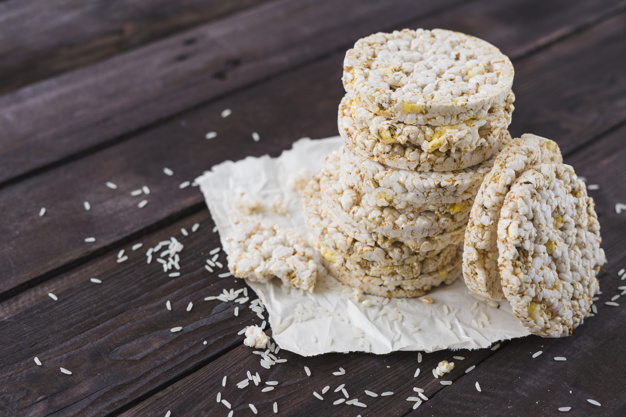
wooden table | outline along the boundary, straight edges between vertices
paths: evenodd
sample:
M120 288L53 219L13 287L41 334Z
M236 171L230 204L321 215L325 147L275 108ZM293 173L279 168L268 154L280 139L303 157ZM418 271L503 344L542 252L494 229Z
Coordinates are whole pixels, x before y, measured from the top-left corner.
M165 416L226 416L229 410L215 399L218 393L232 404L235 416L251 416L250 402L266 417L276 400L280 415L317 416L491 415L556 415L559 407L572 407L568 415L626 416L626 307L606 305L626 282L617 276L626 263L626 211L618 215L615 205L626 201L626 2L618 0L498 1L415 0L322 2L318 0L166 1L0 0L0 265L0 416ZM525 338L504 343L497 349L424 354L420 365L413 351L380 356L365 354L330 354L308 359L280 351L288 361L265 371L236 332L261 320L245 305L235 318L235 304L202 300L229 288L244 288L242 280L221 279L203 268L210 250L220 244L198 188L180 186L221 161L265 154L276 156L298 138L335 136L337 106L344 92L340 81L344 51L363 35L406 27L447 28L467 32L494 43L513 59L516 70L513 136L529 131L556 140L577 172L600 189L590 191L597 204L608 262L599 276L602 290L595 315L566 339ZM146 264L146 249L173 236L183 242L180 278L170 278L157 263ZM454 355L465 357L446 378L455 383L443 387L429 372L438 362ZM249 370L279 383L272 392L261 392L261 387L236 388ZM341 383L368 408L331 404L343 395L333 390ZM413 387L422 387L429 400L413 412ZM365 391L394 391L394 396L370 398ZM312 395L326 385L332 386L322 402ZM145 184L151 194L130 195ZM331 375L340 367L346 368L344 377ZM233 109L230 118L220 117L225 108ZM210 130L219 134L212 140L204 138ZM261 141L252 141L251 132L259 132Z

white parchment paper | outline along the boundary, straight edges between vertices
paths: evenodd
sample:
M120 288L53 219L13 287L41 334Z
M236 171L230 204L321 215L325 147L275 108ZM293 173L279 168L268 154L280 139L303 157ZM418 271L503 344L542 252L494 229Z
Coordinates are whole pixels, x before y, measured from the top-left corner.
M507 302L488 302L472 297L461 278L451 285L433 289L429 295L434 303L428 305L419 299L390 299L367 295L357 296L351 288L340 283L326 273L320 273L314 293L284 287L277 278L270 283L248 283L266 306L274 339L280 347L304 356L311 356L331 352L348 352L361 351L382 354L400 350L416 350L428 352L444 349L474 349L488 347L497 341L526 336L528 332L513 315ZM197 179L220 234L225 252L229 250L226 238L233 229L233 220L241 215L233 205L233 200L241 191L261 198L265 208L263 215L265 219L293 229L308 237L302 213L300 195L288 187L289 176L306 168L312 174L319 170L326 156L342 145L341 137L318 140L301 139L277 158L266 156L258 158L249 157L237 162L228 161L217 165ZM277 194L282 196L289 210L289 215L278 215L270 209ZM319 271L325 271L323 266L319 265Z

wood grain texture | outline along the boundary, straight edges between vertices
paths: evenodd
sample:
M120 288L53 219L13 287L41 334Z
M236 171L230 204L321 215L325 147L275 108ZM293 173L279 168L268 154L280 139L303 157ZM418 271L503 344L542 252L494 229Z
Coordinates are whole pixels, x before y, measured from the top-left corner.
M361 353L341 354L337 353L308 358L282 351L280 356L288 359L286 363L276 365L269 370L262 368L257 355L253 355L247 347L239 346L196 372L168 387L153 397L122 414L126 417L141 415L164 415L170 409L173 415L192 416L226 415L229 409L214 400L219 392L231 405L236 414L252 415L248 404L254 404L260 415L273 415L273 403L278 402L279 416L342 416L346 415L379 416L401 416L410 411L414 403L406 398L419 396L412 388L423 388L425 396L430 397L447 388L439 384L440 380L454 380L462 376L467 368L489 356L491 350L449 352L444 351L423 355L422 364L416 361L416 352L398 352L388 355L373 355ZM457 365L452 372L437 380L433 378L432 371L441 360L450 360ZM257 372L263 381L259 386L251 385L243 389L237 389L236 383L246 378L246 370ZM345 404L332 405L334 401L347 397L340 391L334 392L343 383L350 399L355 398L368 406L364 408ZM263 393L264 381L279 381L275 390ZM390 396L371 397L364 393L365 389L378 394L393 392ZM342 366L347 374L339 376L332 375ZM222 375L228 375L227 387L221 386ZM307 377L303 366L309 366L312 377ZM453 360L452 355L462 355L466 360ZM419 377L413 378L418 366L421 371ZM323 401L314 396L314 391L322 395ZM322 391L327 384L330 388L323 396Z
M219 245L209 213L203 212L142 238L143 249L131 251L133 241L123 246L130 260L117 264L117 249L83 266L0 305L0 401L0 416L78 415L85 416L103 415L151 392L163 384L207 363L243 341L236 333L246 325L261 321L244 305L240 305L238 318L233 316L237 304L203 300L210 295L217 295L226 289L244 287L243 280L217 278L218 271L212 274L205 270L204 265L211 249ZM166 275L158 262L146 263L146 249L173 235L186 246L180 254L181 276L173 279ZM179 231L183 226L189 231L195 222L202 224L200 230L185 237ZM74 373L66 376L60 372L60 366ZM183 331L172 333L169 329L182 325ZM103 284L90 283L90 277L97 277ZM54 293L59 301L54 301L47 296L48 292ZM43 366L36 366L33 359L37 355ZM171 300L172 311L166 309L166 300ZM190 312L186 311L189 301L195 304ZM218 260L226 264L223 252Z
M261 3L267 0L248 0L233 2L214 0L181 0L177 1L157 0L105 0L87 1L79 0L9 0L0 3L0 95L34 82L105 59L199 24L208 22Z
M315 0L277 0L117 56L97 64L31 85L0 98L0 182L7 180L141 128L239 88L339 50L345 50L358 38L374 31L392 28L409 20L442 9L458 0L447 0L439 2L396 0L389 2L347 0L340 2L319 2Z
M207 168L226 159L240 159L248 155L277 154L301 136L324 137L336 134L336 107L343 93L340 81L343 52L320 61L189 112L140 134L118 145L47 172L44 181L34 177L3 189L2 198L13 203L4 214L6 221L0 224L0 233L11 243L0 248L0 258L7 267L0 272L0 294L27 284L30 280L44 279L62 268L72 265L106 247L191 207L201 207L202 199L197 191L177 189L179 182L193 179ZM518 108L514 115L513 133L533 132L554 138L565 151L593 139L598 132L582 125L579 131L571 129L558 117L568 117L560 108L581 108L575 103L594 101L592 125L607 127L624 118L623 99L626 94L626 85L618 82L622 73L615 61L626 59L619 53L626 45L626 25L620 24L625 18L623 14L579 33L516 64ZM136 206L138 199L127 194L144 183L155 189L147 209L140 210ZM534 129L537 122L535 107L548 102L555 110L541 114L545 118L554 117L538 131ZM587 61L574 58L594 53L596 69L590 81ZM165 165L177 171L176 178L163 177L161 170ZM227 106L235 110L232 116L223 120L218 114ZM90 213L81 209L82 200L89 200L94 208ZM218 131L218 138L208 141L203 138L207 131ZM109 190L103 185L108 181L119 183L120 190ZM262 135L261 143L252 142L250 135L255 130ZM49 209L47 216L38 219L37 213L42 205ZM90 235L98 240L90 245L82 241ZM569 88L560 83L558 78L566 77L570 83ZM610 95L603 92L603 88L612 88ZM558 70L566 62L568 71ZM65 248L60 256L58 247Z

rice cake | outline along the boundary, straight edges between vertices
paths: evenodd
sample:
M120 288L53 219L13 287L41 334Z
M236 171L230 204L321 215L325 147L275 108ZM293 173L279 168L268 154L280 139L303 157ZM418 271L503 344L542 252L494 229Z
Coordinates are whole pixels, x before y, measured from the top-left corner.
M593 296L600 290L596 276L606 260L604 252L601 248L600 226L594 208L593 200L587 196L585 184L577 178L572 167L564 164L541 164L527 170L514 182L504 201L497 230L498 262L504 295L511 305L515 315L531 333L545 337L557 337L568 336L590 313Z
M361 105L376 114L411 124L436 124L441 119L446 124L455 124L471 118L483 119L492 107L503 107L513 83L514 71L511 61L494 46L485 41L462 33L438 29L430 31L421 29L415 30L404 29L390 33L377 33L361 39L346 53L342 81L346 91L353 94Z
M421 274L418 278L410 279L404 279L402 276L394 275L375 277L364 274L358 274L323 257L323 264L331 274L341 282L351 287L373 295L396 298L417 297L427 294L431 288L444 284L450 284L456 280L461 274L461 255L460 251L453 260L438 271L426 274Z
M409 208L419 211L440 209L444 207L448 210L456 209L458 204L472 203L485 176L492 168L495 156L479 165L462 170L450 172L435 172L427 173L415 171L393 169L366 158L356 155L344 147L341 153L340 174L340 181L361 193L364 200L381 207L392 206L400 209Z
M505 107L492 108L488 114L482 119L468 119L456 124L440 125L412 125L400 122L396 120L377 115L358 105L355 101L347 96L342 99L339 110L340 115L352 117L357 125L367 128L371 135L386 144L398 143L404 145L412 145L420 148L426 152L432 152L436 150L443 152L452 151L471 152L485 142L484 137L494 136L493 131L507 129L511 122L514 97L511 93L510 99L505 103Z
M306 223L313 242L324 258L332 262L345 267L349 270L373 276L390 275L400 275L407 279L416 278L421 274L436 271L448 264L461 248L462 240L457 240L439 248L439 250L422 253L414 251L409 247L398 241L392 242L384 248L376 244L366 244L347 235L336 222L332 214L322 202L318 186L314 185L318 181L316 177L307 188L303 196L303 209Z
M510 135L506 129L494 129L489 136L480 139L480 143L471 152L455 151L445 151L435 150L431 152L424 151L420 148L410 144L390 143L384 143L372 134L367 127L357 124L352 116L339 113L338 128L347 148L364 158L368 158L387 166L399 169L422 171L422 172L459 170L480 164L494 155L506 144L511 140Z
M463 273L466 284L471 291L482 296L500 301L503 297L497 265L497 226L500 213L505 197L516 178L530 167L543 163L562 163L562 157L558 146L554 141L531 134L524 134L521 138L515 139L496 157L492 170L488 173L479 189L470 215L466 233L463 258Z
M321 189L322 198L340 222L350 224L364 232L375 232L391 238L401 239L410 238L417 238L436 235L461 228L465 226L471 209L471 204L460 205L452 210L444 207L439 212L431 211L415 212L409 209L398 209L391 207L382 208L374 205L370 205L363 201L359 193L339 181L339 153L335 152L328 157L322 170L328 173L326 186Z

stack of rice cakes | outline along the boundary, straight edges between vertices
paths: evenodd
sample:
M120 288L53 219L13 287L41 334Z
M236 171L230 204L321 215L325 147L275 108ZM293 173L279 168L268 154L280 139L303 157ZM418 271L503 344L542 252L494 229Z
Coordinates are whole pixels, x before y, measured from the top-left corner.
M493 165L495 156L511 139L507 130L513 109L514 96L511 90L514 71L509 59L489 43L460 33L444 30L421 30L374 34L360 40L345 54L343 83L347 93L339 107L338 126L346 145L329 157L321 171L315 175L304 192L304 207L308 228L330 271L343 283L368 293L388 297L414 297L423 295L434 286L454 282L461 274L463 239L472 204L484 177Z

